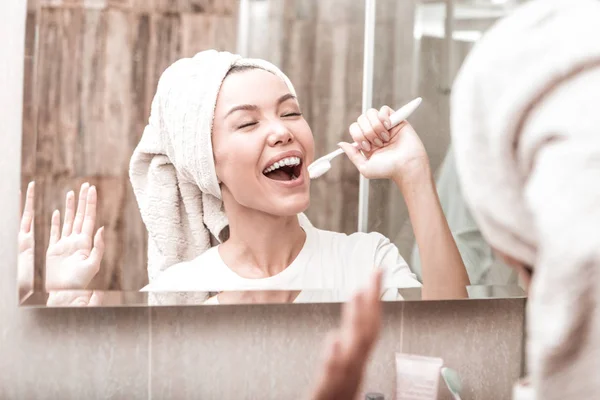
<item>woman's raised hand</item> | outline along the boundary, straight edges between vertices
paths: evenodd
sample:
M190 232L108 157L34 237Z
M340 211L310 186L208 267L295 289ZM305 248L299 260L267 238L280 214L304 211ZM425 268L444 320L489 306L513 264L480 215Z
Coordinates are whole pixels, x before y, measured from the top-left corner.
M103 228L98 229L94 236L94 231L96 219L97 193L95 186L90 187L88 183L84 183L81 187L78 200L77 208L75 211L75 200L73 191L67 192L66 199L65 212L62 231L60 225L60 212L56 209L52 215L50 239L46 255L46 291L85 289L99 270L104 251Z
M34 213L35 191L35 184L33 181L28 184L24 206L22 203L22 199L20 199L21 211L21 221L18 236L18 269L17 276L18 287L21 294L25 294L33 289L34 263Z
M405 121L390 129L390 117L394 110L387 106L383 106L380 110L371 109L359 117L357 121L351 125L349 129L353 140L358 144L358 148L348 143L340 143L339 145L344 151L362 175L369 179L388 179L401 180L415 172L429 171L429 160L424 145L411 125Z
M331 334L325 356L324 364L315 389L311 396L311 400L322 400L355 399L360 388L368 359L378 338L381 327L381 306L382 270L378 268L374 273L370 284L368 288L360 292L348 303L343 307L341 326L339 330Z

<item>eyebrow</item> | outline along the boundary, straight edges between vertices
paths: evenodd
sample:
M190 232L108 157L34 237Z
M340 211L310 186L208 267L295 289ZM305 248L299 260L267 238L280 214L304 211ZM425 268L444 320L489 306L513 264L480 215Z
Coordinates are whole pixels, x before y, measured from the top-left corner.
M241 105L231 108L225 116L225 118L226 118L233 113L237 111L254 111L258 110L259 107L255 105L245 104L246 105ZM295 98L297 97L290 93L287 93L279 98L276 103L277 106L290 99L297 99Z

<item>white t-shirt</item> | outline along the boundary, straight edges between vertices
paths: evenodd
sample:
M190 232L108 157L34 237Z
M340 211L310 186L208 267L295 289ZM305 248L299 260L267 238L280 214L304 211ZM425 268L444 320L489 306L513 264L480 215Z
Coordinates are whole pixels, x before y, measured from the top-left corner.
M219 246L211 248L198 257L190 261L177 264L167 269L153 282L142 289L142 291L163 292L186 292L199 291L208 292L258 290L302 290L294 302L335 302L348 300L356 290L364 287L368 282L374 267L384 268L383 286L384 290L383 298L391 300L400 298L397 288L421 287L420 283L398 251L397 247L380 233L355 233L351 235L321 230L303 225L307 237L303 247L295 259L285 270L271 277L255 279L250 279L239 276L225 264L219 253Z

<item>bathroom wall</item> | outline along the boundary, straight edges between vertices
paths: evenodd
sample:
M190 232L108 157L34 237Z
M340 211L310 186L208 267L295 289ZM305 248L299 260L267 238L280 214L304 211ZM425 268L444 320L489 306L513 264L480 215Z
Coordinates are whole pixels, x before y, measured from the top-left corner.
M0 143L5 155L0 158L0 211L0 270L0 399L198 399L282 399L301 398L315 375L324 335L337 324L340 307L336 305L309 305L222 307L81 309L19 309L17 304L16 275L16 233L18 227L23 90L23 66L26 5L22 0L4 0L0 5L0 121L2 128ZM509 399L512 381L520 375L524 300L495 300L389 304L385 306L383 333L368 371L364 390L382 391L391 400L394 386L393 352L397 351L440 356L461 373L465 388L465 399ZM450 399L447 391L439 398Z

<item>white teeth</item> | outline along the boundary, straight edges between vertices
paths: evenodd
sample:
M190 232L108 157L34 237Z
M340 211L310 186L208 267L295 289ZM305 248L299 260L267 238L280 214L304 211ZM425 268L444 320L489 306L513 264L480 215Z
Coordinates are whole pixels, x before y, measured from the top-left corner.
M280 168L284 166L296 166L300 164L300 158L298 157L289 157L284 159L283 159L276 162L267 168L262 172L267 173L268 173Z

